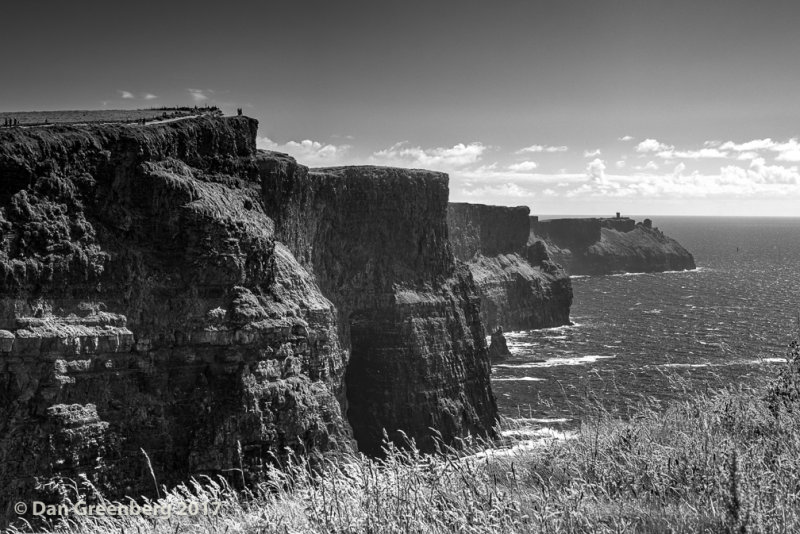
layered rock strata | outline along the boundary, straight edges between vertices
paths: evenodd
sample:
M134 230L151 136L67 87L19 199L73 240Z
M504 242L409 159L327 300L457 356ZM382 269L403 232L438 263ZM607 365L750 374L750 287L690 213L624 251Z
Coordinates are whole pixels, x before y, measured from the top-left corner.
M549 254L572 275L596 274L607 274L627 272L656 272L695 269L694 257L684 247L652 225L648 219L640 223L625 217L615 218L598 218L538 220L531 220L531 240L543 240Z
M341 338L350 341L351 359L346 378L349 420L361 450L377 452L382 430L403 429L424 448L432 448L429 428L435 428L447 440L467 432L486 433L491 427L496 406L487 386L490 371L476 288L469 270L456 262L447 237L447 175L434 172L377 167L347 167L310 170L282 154L264 153L259 160L262 169L264 201L268 214L276 221L277 235L312 274L340 312Z
M0 131L0 514L10 517L9 505L20 500L57 498L34 488L53 477L88 478L109 497L152 493L151 466L161 484L173 484L197 474L235 473L232 482L258 480L265 464L279 461L292 451L311 455L353 449L353 434L345 416L350 396L357 437L367 451L377 448L382 424L427 440L429 426L441 427L444 439L490 429L496 410L489 387L487 350L472 278L454 263L445 231L446 176L396 170L382 184L395 188L385 194L369 184L375 170L353 179L347 170L308 174L291 192L314 200L297 212L297 198L275 199L276 170L286 159L256 154L256 121L245 117L200 117L150 126L120 125L26 128ZM316 211L319 225L303 247L286 229L307 225ZM409 210L405 220L387 220L387 197L397 204L395 217ZM390 260L381 257L400 236L408 240ZM374 200L377 204L353 218L346 210ZM277 237L273 216L277 213L285 246ZM372 248L358 236L380 243ZM402 251L409 262L396 261ZM411 227L420 216L417 234Z
M529 241L530 229L529 208L493 206L463 203L450 203L448 207L448 222L450 237L456 257L466 263L477 285L481 300L481 314L487 329L493 331L500 326L505 330L524 330L569 324L569 312L572 300L572 288L569 278L562 268L553 262L543 244Z

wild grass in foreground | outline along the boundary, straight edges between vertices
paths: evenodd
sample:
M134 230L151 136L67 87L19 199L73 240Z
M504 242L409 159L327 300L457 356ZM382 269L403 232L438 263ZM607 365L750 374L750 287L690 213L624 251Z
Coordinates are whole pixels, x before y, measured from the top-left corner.
M800 356L794 344L787 367L768 386L737 386L695 396L662 409L646 404L629 420L622 421L601 410L584 423L574 438L535 447L492 448L478 442L469 443L466 451L448 450L439 455L423 455L414 449L387 448L386 458L378 462L355 454L325 465L317 474L301 461L285 470L271 472L272 483L241 495L222 482L205 479L168 491L158 503L221 501L218 515L153 519L138 517L114 518L76 517L52 526L51 531L82 533L158 532L173 534L177 532L336 532L340 533L447 532L800 532Z

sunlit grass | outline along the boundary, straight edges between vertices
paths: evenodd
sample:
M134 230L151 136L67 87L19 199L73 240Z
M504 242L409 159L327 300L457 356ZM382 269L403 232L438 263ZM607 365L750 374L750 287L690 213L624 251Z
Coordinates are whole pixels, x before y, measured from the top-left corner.
M800 532L800 364L796 345L784 370L768 385L733 386L692 396L665 406L644 401L633 416L624 421L596 406L573 435L534 446L508 448L514 443L508 439L492 445L474 439L458 449L444 448L440 454L423 455L414 448L387 447L385 458L376 461L354 453L312 469L302 458L269 473L270 482L242 494L220 480L202 479L163 493L159 503L221 503L218 514L152 519L141 517L102 518L77 516L49 527L50 531L84 533L155 532L305 532L424 533L612 532ZM75 500L77 488L64 487L65 494Z

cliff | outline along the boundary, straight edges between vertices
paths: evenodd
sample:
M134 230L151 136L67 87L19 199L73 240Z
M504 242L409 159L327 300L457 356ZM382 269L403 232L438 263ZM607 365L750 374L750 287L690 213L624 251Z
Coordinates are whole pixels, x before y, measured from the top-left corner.
M564 270L551 261L547 251L540 245L528 244L530 231L529 212L528 207L509 207L462 203L450 203L448 207L448 225L455 256L466 263L477 285L481 300L481 315L488 331L493 331L498 327L508 330L524 330L569 324L569 312L572 300L572 285Z
M496 407L488 386L489 374L488 355L475 287L470 271L455 262L448 240L446 213L448 192L447 175L425 171L375 167L352 167L309 170L283 155L265 152L261 158L265 207L277 225L277 235L313 275L341 313L341 336L351 343L351 360L346 377L349 419L360 449L376 453L382 427L390 431L402 427L425 448L433 446L427 428L436 428L447 439L470 432L483 434L491 428Z
M363 450L376 451L381 424L428 440L429 426L441 427L444 438L489 430L497 411L488 381L489 363L472 278L453 261L445 229L447 181L444 175L395 170L380 184L369 183L376 171L343 170L308 174L288 158L256 153L256 121L245 117L220 118L208 116L144 126L118 124L7 129L0 132L0 473L0 515L17 500L58 500L35 486L53 477L77 478L82 472L109 497L150 494L153 487L144 449L161 484L176 484L192 475L230 473L232 482L259 480L265 464L281 460L291 451L317 455L354 448L349 416ZM287 185L277 199L275 184Z
M695 269L694 257L675 240L665 235L647 219L641 224L628 217L614 218L557 219L543 221L531 220L531 242L540 240L545 243L548 253L571 274L607 274L625 272L654 272Z

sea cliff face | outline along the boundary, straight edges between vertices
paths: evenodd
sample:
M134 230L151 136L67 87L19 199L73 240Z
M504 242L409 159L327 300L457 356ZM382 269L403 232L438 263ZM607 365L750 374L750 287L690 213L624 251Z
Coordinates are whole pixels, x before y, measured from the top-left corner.
M576 275L591 274L608 274L626 272L658 272L674 270L696 269L693 256L676 241L651 225L649 219L640 224L629 218L614 218L556 219L544 221L531 220L531 241L543 240L549 254L571 274Z
M481 315L488 331L493 331L498 327L508 330L524 330L569 324L569 312L572 301L572 287L569 278L562 268L552 261L547 251L541 244L529 243L530 225L528 207L506 207L452 202L448 207L448 222L450 237L456 257L466 263L477 285L481 300Z
M489 430L497 413L488 380L489 364L474 283L468 271L454 263L446 232L447 177L428 173L346 169L309 173L285 156L259 155L255 149L256 121L245 117L219 118L205 116L156 125L57 126L0 131L0 503L3 509L19 499L58 500L35 486L53 477L77 478L82 472L109 497L148 494L153 490L149 461L161 484L174 484L196 474L236 473L231 482L258 480L265 465L293 451L316 455L354 448L347 407L360 445L369 452L379 447L380 424L428 440L428 426L441 427L445 438ZM376 176L388 190L369 184Z
M263 152L259 160L264 176L264 200L269 214L277 223L277 235L313 274L341 314L341 338L349 340L352 350L346 379L349 419L360 449L376 453L382 427L391 432L401 427L424 448L433 447L428 428L436 428L448 440L467 432L486 433L491 427L496 406L488 387L490 367L475 285L469 270L455 262L448 239L446 214L448 191L446 175L425 171L375 167L350 167L309 170L283 155Z

